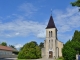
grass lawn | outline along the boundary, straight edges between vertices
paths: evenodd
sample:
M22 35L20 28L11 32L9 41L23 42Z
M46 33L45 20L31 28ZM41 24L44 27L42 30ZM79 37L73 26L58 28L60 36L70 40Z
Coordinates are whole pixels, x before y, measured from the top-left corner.
M19 60L32 60L30 59L16 59Z
M59 60L64 60L62 59L56 59Z
M33 60L33 59L17 59L17 60ZM57 59L57 60L62 60L62 59ZM34 59L35 60L35 59Z
M34 59L16 59L19 60L36 60ZM64 60L62 59L56 59L59 60Z
M59 60L64 60L62 59L56 59Z

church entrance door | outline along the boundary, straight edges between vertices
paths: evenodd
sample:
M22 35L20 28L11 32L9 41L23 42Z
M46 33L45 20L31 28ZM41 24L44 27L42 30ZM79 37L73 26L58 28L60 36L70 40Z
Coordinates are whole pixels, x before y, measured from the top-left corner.
M53 52L51 51L49 51L49 58L53 58Z

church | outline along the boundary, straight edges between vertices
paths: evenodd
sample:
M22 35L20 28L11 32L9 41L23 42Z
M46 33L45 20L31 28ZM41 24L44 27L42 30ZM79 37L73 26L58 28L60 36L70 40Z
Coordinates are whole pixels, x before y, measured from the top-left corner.
M57 31L58 31L55 25L52 15L51 15L47 26L46 29L46 37L44 41L44 48L41 49L42 53L41 51L42 55L41 53L42 57L43 58L55 58L62 57L62 53L63 43L62 42L58 40L57 35Z

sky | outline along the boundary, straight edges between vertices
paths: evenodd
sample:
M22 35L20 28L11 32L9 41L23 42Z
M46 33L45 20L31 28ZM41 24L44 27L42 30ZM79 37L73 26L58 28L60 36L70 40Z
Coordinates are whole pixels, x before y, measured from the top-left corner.
M74 2L76 0L0 0L0 43L3 42L7 42L8 45L13 45L17 48L19 48L23 46L25 44L31 41L35 41L39 44L40 42L44 42L44 41L46 37L46 29L45 29L48 23L49 19L51 15L51 8L52 10L52 15L56 26L58 30L58 40L64 43L65 43L70 39L71 39L75 31L75 30L79 30L80 32L80 12L79 12L77 7L72 7L70 3L70 2Z

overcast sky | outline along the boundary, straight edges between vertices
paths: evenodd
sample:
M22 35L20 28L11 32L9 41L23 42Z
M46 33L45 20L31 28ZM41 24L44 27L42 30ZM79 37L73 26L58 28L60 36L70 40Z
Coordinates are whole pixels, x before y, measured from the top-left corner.
M58 30L58 40L62 41L64 43L70 39L71 39L73 35L75 30L80 30L80 12L78 12L78 8L77 7L73 7L70 5L70 1L71 2L76 0L0 0L0 42L7 42L8 44L16 46L16 48L18 48L25 44L26 43L31 41L35 41L39 44L40 42L44 42L46 33L45 32L46 30L45 29L48 23L51 13L51 8L52 10L52 15L56 26Z

